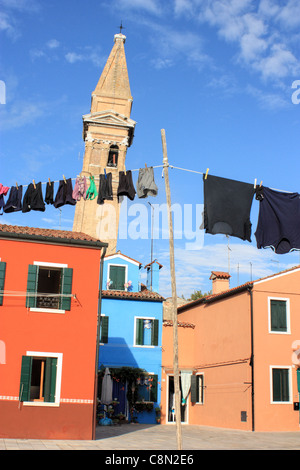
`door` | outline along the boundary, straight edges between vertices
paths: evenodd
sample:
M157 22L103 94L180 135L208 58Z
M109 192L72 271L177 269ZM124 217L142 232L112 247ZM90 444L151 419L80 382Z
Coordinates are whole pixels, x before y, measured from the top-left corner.
M168 409L167 422L171 423L176 421L175 410L175 393L174 380L174 376L170 375L168 377L168 390L167 411ZM179 377L180 390L180 394L181 422L183 423L187 423L188 421L188 400L184 405L182 402L182 394L181 381L181 377Z

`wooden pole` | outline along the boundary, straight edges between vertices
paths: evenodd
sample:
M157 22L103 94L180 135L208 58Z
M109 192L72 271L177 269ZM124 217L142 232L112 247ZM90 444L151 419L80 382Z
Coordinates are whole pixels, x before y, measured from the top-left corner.
M169 165L168 161L166 140L164 128L161 132L163 152L163 164L165 181L167 204L168 211L169 233L170 257L170 267L171 277L172 295L173 313L172 311L173 327L173 360L174 378L175 400L176 437L177 441L177 450L182 450L181 420L180 390L179 378L178 355L178 331L177 308L176 280L175 273L174 247L173 226L171 208L171 200L168 169Z

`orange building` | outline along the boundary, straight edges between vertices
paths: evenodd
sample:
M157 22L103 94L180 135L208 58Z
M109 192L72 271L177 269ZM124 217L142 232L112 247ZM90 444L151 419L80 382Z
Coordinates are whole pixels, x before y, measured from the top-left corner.
M182 403L181 408L181 421L185 423L253 431L298 431L300 422L299 407L300 378L300 266L274 275L244 284L238 287L229 289L229 277L228 273L212 272L213 293L210 295L178 307L178 338L180 378ZM162 380L162 423L171 423L175 422L174 407L173 347L172 322L165 320L163 329Z
M95 427L95 394L97 327L97 320L101 303L98 298L101 269L101 259L105 252L105 245L86 234L64 231L0 225L0 438L93 439Z

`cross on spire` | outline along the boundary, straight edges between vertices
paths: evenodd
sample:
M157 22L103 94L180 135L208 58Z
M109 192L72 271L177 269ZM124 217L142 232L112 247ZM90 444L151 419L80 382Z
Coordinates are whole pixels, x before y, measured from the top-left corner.
M122 34L122 29L125 29L122 24L122 20L121 22L120 27L120 34Z

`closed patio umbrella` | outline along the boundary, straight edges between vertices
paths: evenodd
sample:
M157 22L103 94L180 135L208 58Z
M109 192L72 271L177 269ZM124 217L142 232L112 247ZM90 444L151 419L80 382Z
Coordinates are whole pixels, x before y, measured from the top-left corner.
M106 368L102 383L101 399L101 403L105 405L109 405L112 401L112 395L113 383L109 369L110 368Z

